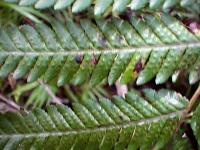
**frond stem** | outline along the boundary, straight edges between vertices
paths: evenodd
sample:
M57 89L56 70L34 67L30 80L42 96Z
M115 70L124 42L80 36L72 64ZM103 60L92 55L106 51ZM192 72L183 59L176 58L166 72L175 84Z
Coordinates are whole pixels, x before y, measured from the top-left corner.
M1 101L6 104L10 107L18 111L20 110L20 106L11 100L6 98L6 97L1 94L0 95L0 101Z
M62 104L60 99L57 97L55 95L47 84L45 84L42 80L38 80L38 81L44 89L52 99L52 102L58 104Z
M153 50L154 51L159 51L159 52L172 49L175 50L179 50L189 48L196 48L200 47L200 41L196 41L198 42L182 43L171 44L161 45L156 45L137 47L133 47L119 48L115 48L97 49L89 49L81 50L75 49L69 50L61 49L53 52L51 51L31 51L27 52L21 51L0 51L0 54L6 56L12 56L10 55L17 56L63 56L74 55L74 56L78 55L91 54L89 55L98 54L119 54L137 52L148 52Z
M191 112L198 99L200 96L200 84L194 94L190 100L190 102L187 108L188 113Z

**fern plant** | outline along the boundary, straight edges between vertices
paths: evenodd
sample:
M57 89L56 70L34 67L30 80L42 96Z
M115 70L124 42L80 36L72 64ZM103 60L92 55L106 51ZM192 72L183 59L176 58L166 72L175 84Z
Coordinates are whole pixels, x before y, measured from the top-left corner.
M14 2L17 3L22 6L34 6L34 8L39 9L44 9L53 7L56 10L61 10L69 7L72 6L72 11L73 13L77 13L81 12L85 10L91 6L94 5L94 14L95 16L99 16L104 15L107 11L109 12L111 6L111 11L115 14L119 14L125 11L127 6L131 8L131 10L139 10L145 8L152 10L161 9L162 11L162 9L166 11L171 8L177 6L185 8L190 8L190 10L193 10L199 13L199 7L198 7L200 4L199 0L95 0L97 1L91 0L82 1L80 0L30 0L13 0L10 2ZM3 0L6 1L7 3L7 0ZM195 4L197 3L198 5Z
M37 109L32 112L26 113L27 112L19 113L7 113L0 116L1 142L1 149L72 149L79 149L80 147L84 149L113 149L111 148L120 149L147 149L152 148L159 149L165 146L176 129L179 118L181 113L185 108L188 102L184 97L182 97L171 91L165 90L160 90L158 93L149 89L144 90L145 100L140 94L135 91L132 91L127 94L125 100L117 96L113 97L112 101L105 99L100 99L99 102L94 100L88 99L79 103L74 103L72 108L61 105L55 106L49 106L46 111L39 109Z
M1 64L0 73L0 77L6 77L9 73L14 72L13 77L18 79L28 74L28 81L33 82L42 76L46 82L50 81L55 78L58 78L58 85L61 86L68 82L78 85L90 80L91 85L98 85L104 78L108 78L108 82L111 86L121 76L121 83L127 83L137 78L137 84L140 85L146 83L156 76L156 84L165 83L172 74L175 82L177 78L177 72L189 70L189 80L192 85L199 80L199 75L198 71L200 62L199 53L200 41L197 36L188 31L183 25L174 18L166 14L159 16L145 15L143 20L135 16L131 16L129 21L114 19L110 21L100 19L96 19L94 24L92 20L86 19L80 20L80 25L68 18L66 26L52 19L52 29L44 24L35 24L35 27L27 25L20 26L19 28L12 24L1 28L0 42L2 47L0 53L1 58L0 63ZM191 57L190 61L187 57Z
M198 87L200 76L200 34L198 18L200 5L199 0L84 0L1 0L0 5L0 102L0 109L5 106L12 109L0 114L0 149L9 150L19 149L24 150L41 150L62 150L81 149L92 150L96 149L141 150L177 150L200 149L200 142L199 135L200 131L199 118L200 107L197 101L200 95L200 86ZM1 102L5 104L2 107Z

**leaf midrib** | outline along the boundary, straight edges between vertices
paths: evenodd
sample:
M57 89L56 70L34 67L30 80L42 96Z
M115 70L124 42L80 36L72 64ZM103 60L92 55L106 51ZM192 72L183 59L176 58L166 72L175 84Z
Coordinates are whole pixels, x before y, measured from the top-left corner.
M24 51L0 51L0 54L3 55L8 56L12 55L17 56L43 56L41 55L48 56L64 56L82 54L82 55L87 54L115 54L126 53L137 52L154 51L162 51L168 49L178 50L180 49L193 48L200 47L200 41L196 41L198 42L180 43L173 44L159 45L155 45L138 47L134 47L116 48L96 49L78 50L80 49L66 50L62 49L62 50L51 52L53 51L45 51L47 50L41 51L28 51L30 52Z
M167 114L161 115L157 117L152 118L144 119L137 121L131 121L127 123L125 123L114 125L104 126L92 128L88 128L75 130L64 131L48 132L35 133L31 133L9 134L4 134L0 135L1 140L2 139L13 138L26 138L43 137L57 137L62 136L73 135L80 134L89 133L112 130L113 129L117 129L126 128L130 127L134 125L141 125L158 122L162 120L168 119L172 119L178 117L176 116L181 116L186 110L187 109L183 109L176 112L174 112Z

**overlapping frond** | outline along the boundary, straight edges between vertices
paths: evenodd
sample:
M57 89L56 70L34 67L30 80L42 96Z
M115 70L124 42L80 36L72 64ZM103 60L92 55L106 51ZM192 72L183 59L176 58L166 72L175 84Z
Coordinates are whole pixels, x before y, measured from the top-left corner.
M180 129L180 133L178 133L175 137L174 135L174 139L172 143L174 144L171 145L170 149L175 150L189 150L193 149L191 144L187 136L184 136L184 132L183 134L181 131ZM170 148L168 147L167 149L166 147L166 150Z
M33 108L31 109L37 108L41 108L41 107L50 103L54 100L51 99L53 99L47 92L46 90L45 92L45 87L38 82L34 82L30 83L26 83L23 85L18 85L15 90L13 90L12 94L14 98L15 101L19 102L23 96L27 94L27 93L31 93L24 105L25 108ZM57 86L51 83L47 85L46 85L53 94L55 94L58 90Z
M0 16L1 20L0 21L0 26L6 24L10 22L13 22L17 24L20 19L21 21L21 19L20 15L19 15L13 11L8 9L1 9Z
M48 21L48 17L44 16L46 15L44 14L38 10L33 9L35 8L29 7L24 7L14 4L8 2L0 1L0 19L1 17L0 23L4 23L11 22L16 24L20 24L20 21L21 23L23 17L22 16L26 17L35 22L40 23L41 23L41 20L37 19L40 18L44 20Z
M174 18L166 14L154 15L145 15L141 17L132 16L129 20L114 19L110 20L96 19L97 20L82 19L77 23L68 18L66 24L62 24L57 21L52 20L51 25L39 24L33 26L25 25L18 27L12 25L0 28L0 77L6 77L9 73L13 73L14 78L18 79L28 75L28 82L34 81L42 76L47 82L57 77L58 85L63 85L68 82L78 85L90 80L91 85L99 84L103 79L107 78L109 84L113 84L119 77L122 83L127 83L137 78L137 84L140 85L145 83L156 77L156 83L161 84L168 80L172 74L175 82L181 71L185 71L189 72L189 81L192 84L198 81L200 77L199 73L200 63L200 40L181 23Z
M113 13L118 13L116 14L123 12L129 7L133 10L139 10L145 8L152 10L158 9L162 10L166 10L176 6L181 7L186 7L195 9L199 11L200 1L198 0L95 0L66 0L16 0L8 1L10 0L5 0L3 1L13 2L17 3L22 6L34 6L34 8L39 9L51 8L52 7L56 10L61 10L70 7L72 7L72 12L75 13L81 12L92 6L94 6L94 13L96 16L100 16L111 9Z
M0 149L42 149L46 150L53 149L63 150L74 149L100 149L128 149L132 150L137 149L160 149L164 147L171 138L176 128L182 112L185 108L188 102L185 98L174 92L167 90L161 90L158 92L148 89L143 90L144 98L138 92L134 91L129 92L124 99L120 97L116 96L109 100L104 98L97 101L88 99L79 103L73 103L72 108L62 105L47 107L46 111L39 109L34 110L33 112L12 113L0 114Z
M191 126L193 130L193 132L199 145L199 149L200 147L200 118L199 120L200 116L200 104L196 109L191 120Z

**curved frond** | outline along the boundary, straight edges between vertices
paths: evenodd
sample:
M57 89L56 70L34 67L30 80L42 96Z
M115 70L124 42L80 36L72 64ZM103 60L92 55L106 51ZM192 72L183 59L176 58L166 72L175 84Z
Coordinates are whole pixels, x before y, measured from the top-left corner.
M131 150L142 149L162 149L162 147L166 145L171 138L176 128L180 118L180 116L185 109L188 102L185 98L174 92L166 90L162 90L158 92L149 89L145 89L144 92L145 99L141 95L135 91L129 92L124 99L115 95L112 100L104 99L104 98L97 101L89 99L81 103L74 103L72 109L63 105L53 106L47 107L46 111L39 109L34 110L33 112L12 113L0 114L0 149L45 149L43 150L54 149L65 150L72 149L99 149L124 149L126 148Z
M32 6L37 9L40 9L53 8L56 10L61 10L70 7L72 7L72 12L74 13L78 13L83 11L87 9L92 6L94 6L94 14L97 16L101 16L111 8L114 14L118 14L124 12L127 8L128 7L132 10L137 10L146 9L155 10L157 9L166 11L174 7L192 8L198 12L199 12L199 8L200 4L198 0L95 0L83 0L85 1L79 0L13 0L12 2L18 3L19 5L24 6ZM6 1L8 0L3 0Z
M137 84L140 85L145 83L156 77L156 83L159 84L166 82L173 74L173 81L176 81L182 70L190 73L190 83L192 84L198 81L200 77L199 73L200 61L200 40L181 23L174 18L166 14L160 14L159 16L147 15L141 17L131 16L129 20L113 19L111 21L100 19L92 20L86 19L82 19L77 23L68 18L66 24L62 24L57 21L52 20L50 27L44 24L35 24L34 26L24 25L17 27L13 25L0 28L0 77L7 77L9 73L13 73L13 78L18 79L28 75L28 82L34 81L41 77L47 82L57 77L58 85L63 85L68 82L78 85L90 80L91 85L99 84L103 79L107 78L109 84L113 84L119 77L122 83L127 83L137 78Z

